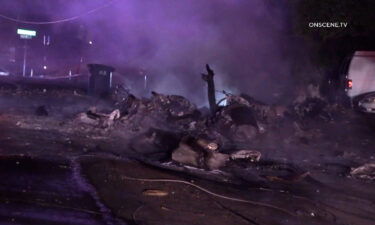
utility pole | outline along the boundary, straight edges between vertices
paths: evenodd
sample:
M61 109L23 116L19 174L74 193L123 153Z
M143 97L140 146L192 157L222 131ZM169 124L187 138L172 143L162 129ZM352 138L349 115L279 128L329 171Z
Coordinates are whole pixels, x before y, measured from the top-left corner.
M27 52L27 39L24 39L24 48L23 63L23 77L27 76L26 75L26 68Z
M36 31L32 30L21 29L17 29L17 34L19 34L21 39L24 39L24 47L23 64L23 77L27 76L26 75L26 69L27 51L27 41L28 39L32 39L32 37L36 36Z

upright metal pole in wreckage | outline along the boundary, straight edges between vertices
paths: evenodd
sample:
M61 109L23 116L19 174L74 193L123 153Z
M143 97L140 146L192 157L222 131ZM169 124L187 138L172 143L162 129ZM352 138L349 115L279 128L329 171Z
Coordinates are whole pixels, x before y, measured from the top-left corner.
M214 77L214 72L207 63L206 66L207 74L203 74L202 72L202 78L206 83L207 81L208 94L208 98L211 115L214 115L217 109L215 92Z

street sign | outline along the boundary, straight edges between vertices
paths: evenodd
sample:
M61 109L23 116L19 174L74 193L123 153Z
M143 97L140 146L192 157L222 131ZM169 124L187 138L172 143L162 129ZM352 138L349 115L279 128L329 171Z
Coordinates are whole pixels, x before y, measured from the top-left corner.
M17 29L17 34L22 35L29 36L33 37L36 36L36 31L32 30L21 29Z
M24 34L20 35L20 38L23 39L32 39L32 36L28 35L25 35Z

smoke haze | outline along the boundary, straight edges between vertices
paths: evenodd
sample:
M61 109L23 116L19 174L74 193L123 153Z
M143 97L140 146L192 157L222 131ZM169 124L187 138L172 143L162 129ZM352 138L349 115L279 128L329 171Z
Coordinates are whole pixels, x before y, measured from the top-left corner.
M209 63L216 73L216 89L231 91L235 93L245 92L258 98L270 102L275 101L275 96L283 91L290 83L291 64L288 60L290 56L288 47L291 43L287 36L289 27L287 23L288 10L283 2L273 3L263 0L185 0L181 1L171 0L117 0L107 7L69 23L84 25L88 31L88 35L93 42L92 62L107 64L117 67L137 67L145 69L150 77L155 80L153 89L163 93L171 93L184 95L199 104L205 101L206 93L205 87L200 75L204 70L205 63ZM43 15L38 18L58 19L81 14L109 2L102 0L81 0L55 1L28 1L1 0L2 9L0 13L10 12L14 15Z

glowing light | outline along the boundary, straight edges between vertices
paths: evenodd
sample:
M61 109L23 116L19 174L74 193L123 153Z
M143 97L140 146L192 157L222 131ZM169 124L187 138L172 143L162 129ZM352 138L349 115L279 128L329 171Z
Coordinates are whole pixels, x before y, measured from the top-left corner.
M226 106L228 102L227 101L226 97L228 97L222 92L218 92L217 91L216 96L219 101L218 103L220 103L217 105L222 106Z
M212 142L208 144L207 147L208 149L213 151L217 150L219 146L218 145L217 143Z
M91 45L94 43L91 41L87 42Z
M46 70L47 68L46 64L44 67L43 65L43 69Z
M36 36L36 31L32 30L21 29L17 29L17 34L22 35L32 36Z
M353 81L352 80L348 80L347 85L349 89L350 87L350 90L353 86Z

